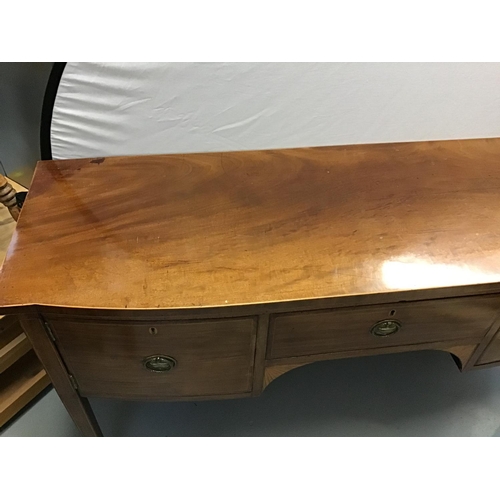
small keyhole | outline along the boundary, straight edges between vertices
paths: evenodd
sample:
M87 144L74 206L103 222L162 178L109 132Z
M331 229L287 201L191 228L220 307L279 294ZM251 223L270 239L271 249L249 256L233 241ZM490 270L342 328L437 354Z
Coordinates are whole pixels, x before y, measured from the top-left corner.
M390 316L394 316L396 312L395 310L391 310L390 312Z
M153 327L150 327L149 330L150 334L155 335L158 333L157 328Z

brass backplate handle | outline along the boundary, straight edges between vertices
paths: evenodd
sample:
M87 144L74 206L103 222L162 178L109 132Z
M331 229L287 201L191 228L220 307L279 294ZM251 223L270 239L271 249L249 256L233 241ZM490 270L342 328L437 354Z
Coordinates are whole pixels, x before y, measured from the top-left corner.
M156 354L158 355L152 355L144 358L143 363L144 367L149 370L153 372L160 373L166 373L170 371L175 367L177 363L175 359L169 356L162 355Z
M383 320L374 324L371 329L371 333L376 336L386 336L391 335L396 333L400 330L402 326L400 322L395 320Z

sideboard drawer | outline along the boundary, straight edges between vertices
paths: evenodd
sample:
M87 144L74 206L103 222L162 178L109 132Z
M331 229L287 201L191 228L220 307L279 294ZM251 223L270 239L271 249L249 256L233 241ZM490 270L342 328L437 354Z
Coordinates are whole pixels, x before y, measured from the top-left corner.
M256 334L256 317L214 320L166 322L100 322L46 316L46 320L54 334L58 347L70 373L75 377L80 393L85 396L168 399L168 398L239 394L251 392Z
M267 359L275 359L342 351L355 350L443 341L473 340L482 338L500 312L500 296L485 296L399 303L381 305L277 315L272 318Z

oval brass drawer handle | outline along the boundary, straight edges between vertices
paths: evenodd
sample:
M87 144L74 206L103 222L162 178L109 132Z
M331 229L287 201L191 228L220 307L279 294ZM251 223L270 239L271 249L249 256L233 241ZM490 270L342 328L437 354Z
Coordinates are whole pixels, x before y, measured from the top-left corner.
M143 359L143 364L145 368L151 371L159 373L163 373L171 371L175 367L177 363L175 359L169 356L161 355L152 355L147 357Z
M370 330L373 335L380 336L386 336L391 335L396 333L400 330L402 325L399 321L393 320L383 320L374 324Z

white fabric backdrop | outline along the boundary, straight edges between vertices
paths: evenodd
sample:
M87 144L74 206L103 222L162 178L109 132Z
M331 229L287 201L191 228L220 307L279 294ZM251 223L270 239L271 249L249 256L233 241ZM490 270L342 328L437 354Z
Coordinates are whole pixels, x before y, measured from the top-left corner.
M500 136L500 64L494 63L150 63L68 63L61 80L54 108L51 133L53 155L55 159L120 155L243 150L362 143L412 141Z

